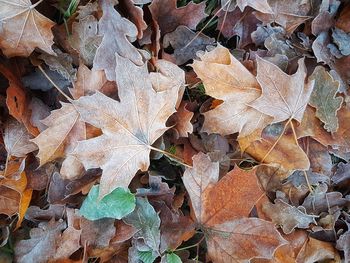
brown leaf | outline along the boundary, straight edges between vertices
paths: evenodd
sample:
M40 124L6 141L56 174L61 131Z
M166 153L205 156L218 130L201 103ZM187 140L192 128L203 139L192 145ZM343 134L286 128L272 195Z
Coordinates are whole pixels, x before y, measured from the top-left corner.
M65 222L61 221L56 221L52 220L48 223L44 222L40 223L38 228L31 229L30 234L30 239L26 240L21 240L15 244L15 260L20 263L31 262L45 263L49 261L55 254L61 232L66 226Z
M256 100L250 103L251 106L263 113L274 117L273 123L284 121L290 118L295 119L299 122L301 122L303 115L313 89L314 81L307 83L305 79L307 73L303 58L298 61L298 70L295 74L291 75L286 74L277 66L259 57L257 59L257 79L262 88L262 95Z
M310 164L308 157L299 145L296 145L295 140L291 131L287 131L280 139L273 149L272 147L277 140L283 129L283 124L274 124L266 127L263 131L261 136L261 140L255 140L256 138L251 139L249 136L244 138L239 138L240 147L257 160L260 161L264 158L264 163L273 164L277 164L281 165L285 169L290 170L294 170L298 169L303 170L309 170ZM270 149L273 150L266 156Z
M257 29L257 25L259 24L259 20L255 16L253 12L254 10L250 8L246 8L242 12L238 7L231 12L227 13L223 10L219 12L218 17L218 23L217 28L226 38L230 38L234 36L239 36L239 47L242 48L252 43L251 33Z
M141 55L137 49L129 42L128 38L135 38L138 33L136 26L128 20L120 15L114 8L114 1L112 0L101 1L103 14L98 24L99 28L99 34L104 35L101 44L96 51L96 54L93 63L95 69L105 71L107 79L113 81L119 73L115 71L116 65L116 60L120 57L126 58L139 66L144 63Z
M117 187L127 187L134 176L139 169L146 171L149 165L149 154L153 143L168 129L165 124L169 116L174 112L178 96L179 86L176 84L171 85L168 90L156 93L152 87L146 64L140 67L133 64L130 60L120 57L116 54L117 57L116 72L126 72L118 76L117 83L120 102L114 100L100 93L95 93L94 95L82 97L78 100L73 102L74 106L79 112L83 120L103 130L103 135L89 140L79 142L73 154L83 163L86 169L102 167L103 171L100 188L100 198L109 193ZM158 73L160 77L164 75ZM105 148L107 144L109 148Z
M202 79L207 94L217 99L223 100L224 102L211 111L204 113L205 119L203 126L202 131L210 133L219 133L222 135L232 134L238 131L240 136L244 137L256 131L259 137L259 132L267 125L270 120L269 116L265 115L251 107L249 105L260 96L261 92L259 84L253 75L236 59L231 55L228 49L220 45L215 49L200 56L200 61L195 60L192 66L198 77Z
M248 262L253 258L271 258L277 248L286 243L286 242L275 229L272 223L256 218L241 218L243 219L238 219L218 225L208 231L210 237L207 239L208 249L208 255L213 262L223 262L227 263Z
M85 130L84 123L78 121L79 117L79 114L76 110L72 104L65 103L61 102L62 106L60 109L52 111L51 115L42 121L48 128L42 132L35 138L32 141L39 147L39 151L37 156L40 160L40 166L41 166L57 158L61 158L67 155L71 151L72 151L77 141L85 138Z
M191 1L186 6L178 8L176 6L177 0L153 0L149 8L153 18L159 24L162 35L173 31L180 25L184 25L191 29L196 29L197 24L204 18L207 16L204 11L205 11L205 3L196 4Z
M277 0L268 0L269 5L273 11L272 15L267 13L261 12L257 12L256 17L262 21L266 24L271 22L275 22L279 24L284 27L289 34L293 33L294 30L301 24L310 18L312 18L308 16L308 13L312 7L311 3L309 1L297 0L298 1L290 0L281 1Z
M215 40L201 33L197 36L195 32L191 31L188 27L180 25L175 31L166 34L163 39L163 47L166 48L170 46L174 49L174 53L170 55L164 52L162 57L179 65L186 63L189 59L195 59L197 51L201 50L205 50L206 46L214 44Z
M188 137L188 134L191 134L193 131L193 127L191 121L192 118L194 114L192 111L190 111L186 108L187 104L185 101L182 101L176 113L177 121L175 126L174 127L178 133L180 137Z
M96 18L92 15L88 15L77 22L72 22L72 36L68 39L71 46L79 53L79 57L83 60L85 64L91 66L93 63L97 48L101 43L102 37L98 33L98 22Z
M9 159L11 156L22 157L26 157L27 154L36 150L37 146L29 140L33 138L32 137L27 130L22 124L11 118L7 121L5 125L4 138L4 142L7 153Z
M348 229L345 233L341 235L337 241L336 246L337 249L339 250L343 250L344 252L344 258L345 262L346 262L350 261L350 231L349 224L347 224L348 228Z
M316 239L309 237L308 241L306 242L296 258L296 263L312 263L321 261L326 260L334 260L334 262L340 262L340 258L338 253L335 249L331 243L320 241Z
M221 0L221 5L223 10L226 11L230 11L230 12L234 10L237 5L242 12L244 11L245 7L249 6L258 11L265 13L272 13L271 7L269 5L267 1L268 0L239 0L235 1L227 0ZM227 3L230 2L232 3Z
M2 29L0 32L0 46L5 55L9 57L16 56L29 56L36 47L50 54L55 55L51 47L53 43L53 35L50 29L56 24L35 10L36 4L32 4L30 0L17 0L11 1L1 0L0 21L2 25Z
M143 35L143 30L144 32L147 28L147 25L143 18L144 14L143 10L141 7L135 6L135 4L133 0L122 0L121 2L120 0L120 5L126 9L128 13L128 19L132 21L136 26L138 30L138 34L137 37L138 39L142 39Z
M292 206L286 203L281 199L276 199L273 204L269 203L263 204L263 209L264 213L270 217L275 224L280 226L285 234L289 234L294 231L295 228L308 228L310 224L316 224L315 216L310 215L306 214L305 208L301 206L297 207Z

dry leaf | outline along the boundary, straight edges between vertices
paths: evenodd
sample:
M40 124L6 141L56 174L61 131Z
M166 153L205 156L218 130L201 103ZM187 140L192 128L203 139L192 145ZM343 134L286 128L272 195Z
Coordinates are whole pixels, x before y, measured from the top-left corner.
M197 25L201 20L207 16L204 11L205 9L205 4L204 2L196 4L191 1L186 6L178 8L176 6L176 0L153 0L149 8L153 18L159 25L162 35L173 31L180 25L184 25L191 29L195 29Z
M332 76L326 71L324 67L318 65L315 69L309 79L315 81L314 89L311 95L309 103L312 106L316 108L316 116L325 124L324 127L328 132L336 132L338 128L338 123L337 112L340 108L342 104L343 100L341 97L335 97L339 87L339 82L333 80Z
M215 49L200 56L200 61L195 60L192 66L198 77L202 79L207 94L217 99L223 100L224 102L211 111L204 113L205 119L202 130L203 132L214 133L219 133L223 135L234 134L232 133L239 132L240 137L244 137L256 131L261 131L268 123L270 118L251 107L249 105L260 96L261 92L259 84L253 75L236 59L230 54L229 50L219 44Z
M35 48L39 48L49 54L55 54L51 48L53 41L53 35L50 29L56 24L35 10L36 4L32 4L30 0L11 0L13 1L0 0L0 21L2 28L0 31L0 46L5 55L9 57L16 56L24 56L28 57L33 51Z
M99 34L103 35L102 41L96 52L96 54L93 63L95 69L105 71L107 79L112 81L116 80L116 76L118 76L118 72L115 71L116 65L116 58L122 57L127 58L134 63L139 66L143 64L143 59L139 51L130 43L129 38L136 38L138 32L136 26L128 20L120 15L114 8L114 0L106 0L101 2L103 14L98 24L99 28Z
M306 70L303 58L298 61L298 70L295 74L291 75L286 74L277 66L259 57L257 59L257 79L262 88L262 95L256 100L250 103L251 106L263 113L274 117L273 123L284 121L290 118L301 122L303 115L313 89L314 81L311 81L305 84Z
M13 119L9 119L5 124L4 141L6 150L9 158L12 156L21 157L26 157L27 154L36 150L37 146L29 140L33 138L28 132L24 126L20 123Z
M100 93L87 97L82 97L78 100L73 102L74 106L80 114L83 121L87 122L96 127L100 128L104 132L101 136L85 141L79 142L73 154L83 163L86 169L102 167L103 171L100 188L100 198L109 193L117 187L127 187L134 176L139 169L145 171L149 165L149 154L151 150L151 145L168 129L165 124L166 120L175 110L179 89L179 85L174 85L165 91L159 92L155 92L151 84L147 70L146 65L140 67L135 65L131 61L116 54L116 72L122 71L128 74L118 76L117 83L120 102L114 100Z

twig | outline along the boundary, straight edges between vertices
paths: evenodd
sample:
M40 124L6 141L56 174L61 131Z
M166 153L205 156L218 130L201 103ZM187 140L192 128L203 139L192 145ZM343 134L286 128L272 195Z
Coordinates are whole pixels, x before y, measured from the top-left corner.
M42 72L42 73L49 81L64 97L69 101L73 100L63 92L54 81L50 78L41 66L42 65L38 65L39 70Z

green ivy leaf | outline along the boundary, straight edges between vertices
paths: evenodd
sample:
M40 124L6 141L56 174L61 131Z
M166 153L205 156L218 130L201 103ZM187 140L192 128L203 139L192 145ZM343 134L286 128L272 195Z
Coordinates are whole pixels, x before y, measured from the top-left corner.
M94 185L91 189L87 197L84 201L80 209L80 214L86 218L90 220L97 220L103 218L111 218L120 219L124 217L134 211L136 204L136 200L134 195L127 189L121 188L117 188L109 194L105 196L102 200L98 200L99 190L99 185Z
M144 263L153 263L157 257L157 255L155 255L153 251L138 251L138 256L140 260Z
M182 263L182 261L180 257L174 253L168 253L162 257L161 263Z

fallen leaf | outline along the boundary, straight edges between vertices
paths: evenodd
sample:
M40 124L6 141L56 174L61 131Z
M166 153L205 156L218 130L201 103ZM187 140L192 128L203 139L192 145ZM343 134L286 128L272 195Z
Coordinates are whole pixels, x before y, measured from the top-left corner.
M262 95L256 100L250 103L251 106L263 113L274 117L274 123L283 121L291 118L301 122L303 115L311 94L314 85L314 81L306 82L305 78L306 76L306 69L303 58L298 61L299 66L296 73L292 75L289 75L285 73L277 66L259 57L257 59L257 79L262 88Z
M336 185L341 184L349 180L350 178L350 163L345 163L347 164L341 163L339 163L337 167L336 171L332 177L331 178L333 184Z
M312 263L325 260L334 260L334 262L340 262L340 260L339 256L337 252L331 243L326 242L322 241L309 237L308 241L306 242L296 258L296 263Z
M282 229L285 234L289 234L293 232L295 228L301 228L308 229L310 224L316 224L315 216L307 214L304 207L300 206L301 207L295 207L290 205L286 203L280 199L275 199L274 204L266 203L263 207L263 212L270 217L272 221L277 225L281 226Z
M336 246L337 249L344 251L344 258L345 262L349 261L350 259L350 235L349 224L347 224L348 228L348 229L345 233L341 235L337 241Z
M242 48L252 43L252 39L251 35L257 28L258 23L259 25L259 20L255 16L252 8L247 8L243 11L237 8L231 12L227 13L223 10L218 13L218 20L217 29L228 39L234 36L239 36L238 48Z
M117 188L100 200L98 200L99 190L99 186L94 185L91 189L87 197L84 201L80 209L80 214L86 218L90 220L97 220L103 218L111 218L120 219L124 217L130 213L135 209L135 197L128 189L126 190L122 188Z
M26 128L20 123L13 119L9 119L5 125L4 138L4 142L8 157L6 158L10 159L12 155L13 156L20 157L26 157L27 154L36 150L37 146L29 140L33 138L28 132Z
M61 221L56 221L52 220L47 223L43 222L39 224L38 228L31 229L30 234L30 239L26 240L21 240L15 244L15 258L16 262L28 262L28 260L32 262L45 263L49 261L54 255L56 251L56 247L62 230L64 230L66 226L65 222Z
M178 26L182 25L186 26L191 29L195 29L198 23L207 16L204 11L205 11L205 4L204 2L196 4L191 1L186 6L178 8L176 6L176 0L153 0L149 8L153 18L159 25L162 35L174 31Z
M221 5L223 10L226 11L233 11L237 5L242 12L243 12L245 8L245 7L249 6L256 10L261 12L264 13L271 13L273 12L267 1L268 0L257 0L259 1L253 0L239 0L235 1L229 0L221 0Z
M15 0L10 2L5 0L1 0L0 21L2 25L2 29L0 33L1 38L0 42L0 46L5 55L9 57L18 56L24 56L28 57L33 51L35 48L39 48L49 54L55 55L51 47L53 43L53 35L50 29L56 24L38 12L35 8L38 4L32 4L30 0Z
M70 45L78 52L80 57L88 66L92 65L98 47L101 43L102 37L98 33L98 22L96 18L92 15L88 15L77 22L72 22L72 34L69 40Z
M176 113L177 121L175 126L174 127L178 133L180 137L188 137L188 134L191 134L193 131L193 127L191 121L192 118L194 114L191 110L190 112L187 108L186 109L187 103L183 101L178 108Z
M315 80L314 89L311 94L309 104L316 108L316 116L325 124L324 127L328 132L336 132L338 128L338 123L337 112L340 108L342 104L343 100L341 97L335 97L339 87L339 82L333 80L332 76L326 71L324 67L318 65L308 80Z
M194 59L196 56L196 52L200 50L205 50L207 45L213 45L215 41L214 39L207 36L203 34L195 35L197 34L188 28L188 27L180 25L177 29L172 32L168 33L163 37L163 45L165 49L170 46L174 49L174 53L170 55L164 52L163 57L166 55L165 59L167 59L173 62L178 65L184 64L191 59Z
M239 262L248 262L254 258L271 258L275 251L278 247L285 244L286 242L280 235L271 223L257 218L243 218L217 225L213 228L208 230L209 237L207 238L208 248L208 255L213 262L226 262L230 263Z
M205 119L202 130L203 132L214 133L218 133L222 135L232 134L238 131L240 137L246 136L257 130L260 131L269 123L269 117L263 114L248 105L260 96L261 90L259 84L253 75L236 59L230 54L229 50L219 44L215 49L200 56L201 61L195 60L192 66L199 78L201 78L205 87L206 94L218 99L225 101L214 109L204 113Z
M118 72L115 71L117 61L115 60L121 57L128 59L137 65L141 66L144 62L142 57L138 50L129 42L128 38L135 38L138 33L136 26L128 20L120 15L114 8L114 0L107 0L101 2L103 14L98 24L99 30L99 34L103 35L102 41L99 47L97 48L95 57L93 63L95 69L105 71L107 79L111 81L116 80L116 76L118 76Z
M283 130L283 124L280 123L267 126L263 131L261 135L261 139L256 140L256 135L251 138L248 136L243 138L239 138L239 143L242 150L243 150L257 160L260 161L264 159L264 163L271 164L277 164L281 165L284 169L291 170L309 170L310 164L308 157L299 145L296 144L294 137L291 131L285 132L283 136L279 139L278 143L274 146L275 143L278 139ZM271 151L267 156L267 154L271 149Z
M111 192L117 187L127 187L139 168L144 171L149 167L149 154L151 150L151 145L168 129L165 124L166 120L175 110L179 88L177 85L172 87L168 90L160 92L155 92L148 77L146 65L139 67L134 64L129 60L118 56L117 63L116 72L123 71L128 74L119 76L117 83L120 102L114 100L100 93L96 93L91 96L85 96L76 101L73 101L74 106L80 114L82 120L87 122L98 128L102 129L103 133L102 135L92 139L79 142L72 155L76 156L84 165L86 169L102 167L103 171L100 187L100 198ZM137 76L130 79L129 76ZM104 105L103 109L99 105ZM107 149L104 146L109 145Z
M158 251L160 243L160 219L158 215L154 209L145 198L136 198L136 207L134 211L130 214L123 218L123 221L127 224L132 225L137 231L134 236L135 239L143 239L146 245L154 251Z
M267 0L268 4L271 8L273 12L271 14L262 12L257 12L256 17L260 20L264 22L265 24L273 22L277 23L284 27L289 34L293 33L296 28L307 20L311 18L310 16L307 16L309 11L312 7L312 4L308 1L299 0L297 1L291 1L289 0L285 1L271 0Z
M40 166L41 166L57 158L61 158L67 155L74 147L77 141L85 138L85 130L84 123L78 122L79 114L76 110L72 104L65 103L61 102L62 106L61 108L53 111L51 113L46 119L42 120L42 123L46 125L48 128L42 132L35 138L32 141L39 147L39 151L37 156L40 160Z

